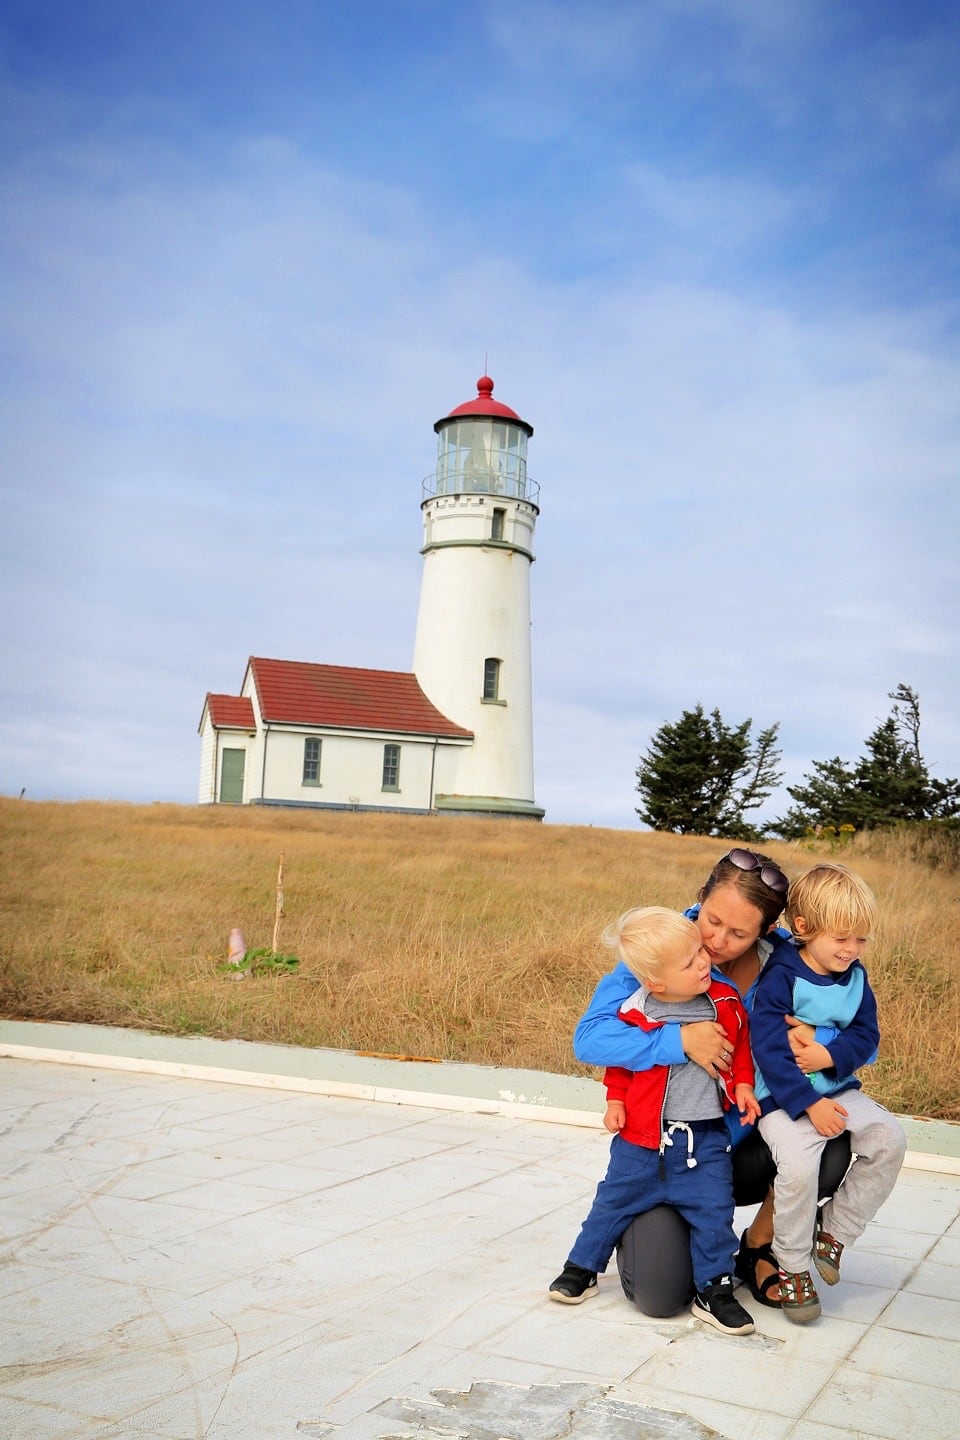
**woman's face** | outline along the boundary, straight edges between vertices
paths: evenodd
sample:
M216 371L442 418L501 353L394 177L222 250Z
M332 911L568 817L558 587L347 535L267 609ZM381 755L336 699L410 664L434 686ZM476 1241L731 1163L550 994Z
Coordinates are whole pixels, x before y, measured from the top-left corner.
M762 915L755 905L745 899L734 885L719 886L702 902L697 922L704 948L710 957L711 964L721 966L737 960L753 946L759 937L762 925Z

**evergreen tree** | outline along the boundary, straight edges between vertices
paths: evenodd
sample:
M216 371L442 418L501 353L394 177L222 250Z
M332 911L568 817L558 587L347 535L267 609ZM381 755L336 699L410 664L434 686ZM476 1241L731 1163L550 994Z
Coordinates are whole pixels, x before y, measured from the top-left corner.
M693 710L685 710L677 722L663 724L654 736L636 771L637 787L642 802L636 812L642 821L657 830L679 833L750 838L756 833L744 818L744 812L759 807L781 780L776 723L759 733L755 741L751 737L752 719L730 728L715 708L708 716L699 702Z
M865 741L866 754L852 767L838 759L814 763L813 771L800 786L787 787L795 805L770 828L785 838L797 838L817 827L848 825L858 830L884 827L899 823L948 818L960 813L960 780L941 781L931 777L919 747L920 717L919 697L912 688L902 683L887 697L895 702L890 714Z

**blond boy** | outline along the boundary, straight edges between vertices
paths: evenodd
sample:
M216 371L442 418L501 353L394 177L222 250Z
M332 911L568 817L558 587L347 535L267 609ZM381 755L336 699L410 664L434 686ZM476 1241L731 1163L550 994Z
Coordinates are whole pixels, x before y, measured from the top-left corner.
M785 916L796 944L796 954L778 953L761 972L751 1018L751 1032L761 1113L759 1128L776 1161L774 1249L780 1266L779 1290L784 1314L797 1324L816 1319L822 1309L810 1272L811 1260L826 1284L837 1284L843 1249L858 1238L892 1190L901 1167L907 1142L897 1119L862 1092L855 1071L875 1060L879 1041L876 1003L860 958L876 922L876 900L866 883L840 864L816 864L790 885ZM829 1138L848 1130L856 1160L836 1193L817 1214L818 1175L821 1153ZM785 1015L816 1028L817 1037L794 1057L784 1024Z
M746 1124L757 1116L746 1012L735 987L713 975L695 923L661 906L628 911L603 937L641 983L620 1009L621 1019L649 1031L669 1021L711 1020L722 1024L729 1042L730 1066L719 1081L694 1062L672 1066L660 1065L639 1073L609 1068L605 1073L608 1103L604 1124L614 1132L607 1172L561 1274L550 1286L550 1298L573 1305L597 1293L597 1272L604 1270L621 1235L637 1216L661 1204L672 1205L688 1221L696 1296L691 1313L727 1334L748 1334L754 1329L752 1318L734 1297L733 1262L737 1242L734 1230L731 1150L723 1109L736 1105Z

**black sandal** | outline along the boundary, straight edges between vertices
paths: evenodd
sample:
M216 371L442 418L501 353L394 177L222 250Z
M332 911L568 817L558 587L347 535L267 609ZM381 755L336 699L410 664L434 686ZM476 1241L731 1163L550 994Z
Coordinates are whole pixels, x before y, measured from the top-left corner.
M770 1244L752 1247L747 1244L747 1230L742 1235L739 1249L734 1264L735 1275L742 1281L747 1284L753 1298L759 1303L770 1308L783 1308L780 1298L771 1298L770 1291L780 1285L779 1266ZM773 1267L773 1272L760 1283L757 1278L757 1264L764 1260Z

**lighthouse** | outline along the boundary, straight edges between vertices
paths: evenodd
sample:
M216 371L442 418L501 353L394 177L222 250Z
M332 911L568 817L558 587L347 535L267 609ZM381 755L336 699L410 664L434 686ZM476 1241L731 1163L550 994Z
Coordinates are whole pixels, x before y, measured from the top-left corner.
M493 398L494 381L484 374L477 382L477 395L434 423L438 438L436 471L422 483L423 567L412 670L426 696L444 715L473 734L473 745L438 752L433 787L433 809L540 819L544 813L534 801L530 581L539 488L527 475L527 444L534 428L507 405Z

